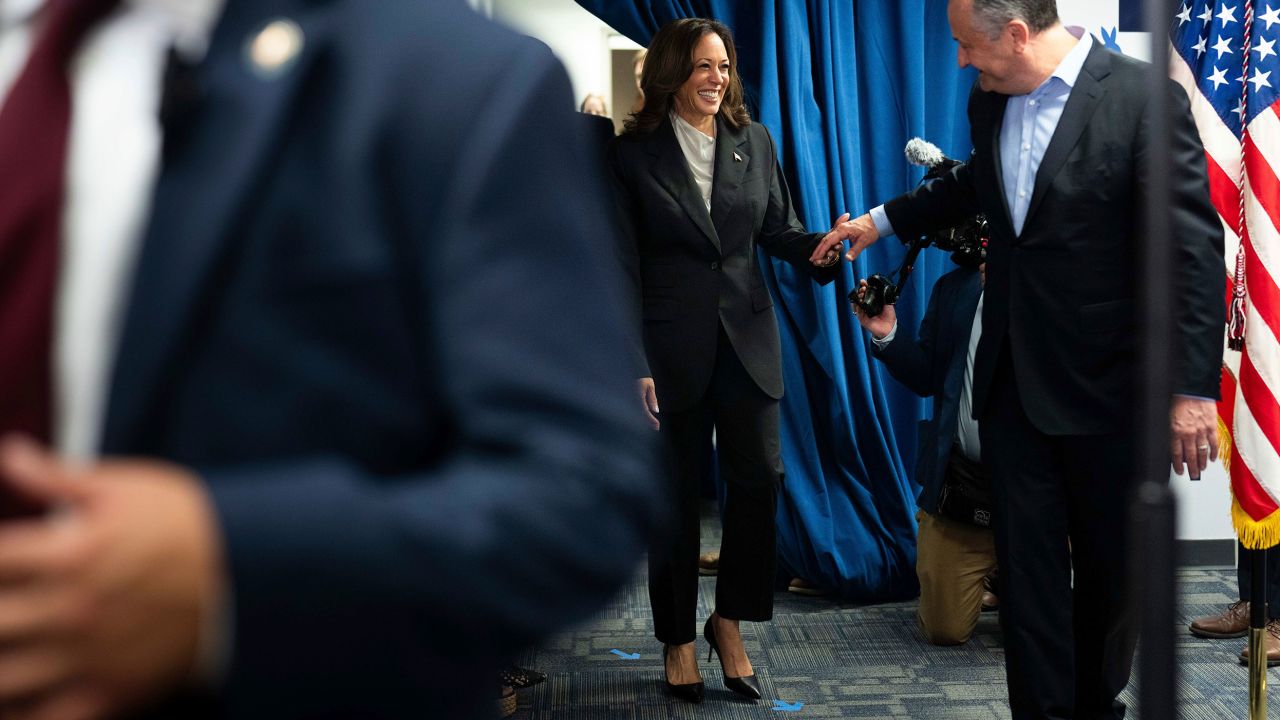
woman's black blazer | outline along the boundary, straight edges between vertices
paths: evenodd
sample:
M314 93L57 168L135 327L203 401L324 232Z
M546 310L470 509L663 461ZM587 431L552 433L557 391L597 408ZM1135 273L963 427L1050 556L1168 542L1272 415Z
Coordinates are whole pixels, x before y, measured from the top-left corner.
M741 362L762 391L777 399L783 393L778 328L755 248L796 265L821 283L831 282L840 266L817 268L807 260L824 234L807 232L796 217L770 134L759 122L735 130L717 116L717 139L710 214L693 180L669 119L650 132L624 134L615 141L610 158L622 219L622 257L630 278L635 306L633 355L639 377L653 377L660 406L667 411L687 409L704 395L714 369L718 328L722 325Z

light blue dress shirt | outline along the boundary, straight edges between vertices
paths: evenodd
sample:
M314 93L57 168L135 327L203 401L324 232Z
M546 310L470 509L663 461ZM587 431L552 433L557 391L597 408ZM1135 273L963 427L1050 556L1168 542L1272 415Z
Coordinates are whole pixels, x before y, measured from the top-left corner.
M1024 224L1039 166L1059 122L1068 99L1093 43L1092 37L1079 27L1069 27L1068 31L1080 40L1045 81L1028 94L1008 97L1000 133L1001 176L1005 192L1005 199L1011 215L1015 233L1020 234ZM881 204L869 212L881 237L895 234Z
M1070 94L1093 42L1091 37L1078 28L1070 28L1080 40L1060 63L1051 76L1029 94L1008 97L1000 135L1001 174L1004 184L1006 202L1012 219L1015 234L1021 234L1031 199L1038 169L1047 148L1057 127Z

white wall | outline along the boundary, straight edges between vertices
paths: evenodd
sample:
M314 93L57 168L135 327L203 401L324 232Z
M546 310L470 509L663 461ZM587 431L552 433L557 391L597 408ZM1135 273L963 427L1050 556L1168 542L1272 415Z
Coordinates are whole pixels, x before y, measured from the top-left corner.
M547 44L566 67L573 85L576 108L588 93L599 94L606 98L612 98L612 78L610 48L610 35L616 35L609 27L571 0L486 0L492 7L492 17L524 34L534 37Z
M1212 464L1197 482L1190 481L1187 476L1172 476L1171 484L1178 501L1178 536L1182 539L1218 539L1235 538L1235 533L1231 524L1231 499L1227 474L1220 462Z
M1064 24L1082 26L1097 38L1103 39L1103 28L1109 32L1118 28L1119 6L1118 0L1057 0L1059 14ZM1128 32L1118 34L1116 39L1117 43L1125 54L1145 60L1150 58L1148 33Z

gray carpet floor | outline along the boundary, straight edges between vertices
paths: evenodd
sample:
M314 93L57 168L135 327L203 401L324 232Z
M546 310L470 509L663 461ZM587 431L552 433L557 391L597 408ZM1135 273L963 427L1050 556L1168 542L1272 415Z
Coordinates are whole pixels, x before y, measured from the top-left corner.
M866 606L781 592L776 596L775 619L769 624L742 624L745 642L766 698L753 704L724 689L718 662L706 662L707 643L699 638L700 668L707 685L706 702L696 707L670 698L663 693L661 647L652 637L644 572L639 568L633 582L591 621L527 653L519 663L548 673L547 682L520 692L516 718L532 720L655 720L665 719L734 720L756 718L900 718L963 720L1008 719L1001 638L995 613L983 614L973 638L965 645L946 649L925 644L914 625L915 602ZM1192 720L1247 718L1248 673L1236 660L1244 640L1199 640L1185 631L1190 618L1217 611L1236 597L1234 568L1181 569L1178 580L1179 604L1178 644L1180 717ZM714 602L714 578L702 578L698 618L709 616ZM1271 718L1280 718L1280 667L1269 674ZM1133 682L1122 697L1131 707L1129 717L1141 717Z

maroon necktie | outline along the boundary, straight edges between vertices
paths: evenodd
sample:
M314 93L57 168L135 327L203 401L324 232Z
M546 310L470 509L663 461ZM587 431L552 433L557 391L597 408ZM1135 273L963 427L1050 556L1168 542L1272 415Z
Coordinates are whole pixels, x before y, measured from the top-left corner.
M54 294L59 261L60 230L71 101L67 64L88 29L114 6L119 0L49 0L36 23L33 47L25 65L0 107L0 435L18 430L48 441L52 428L51 350Z

